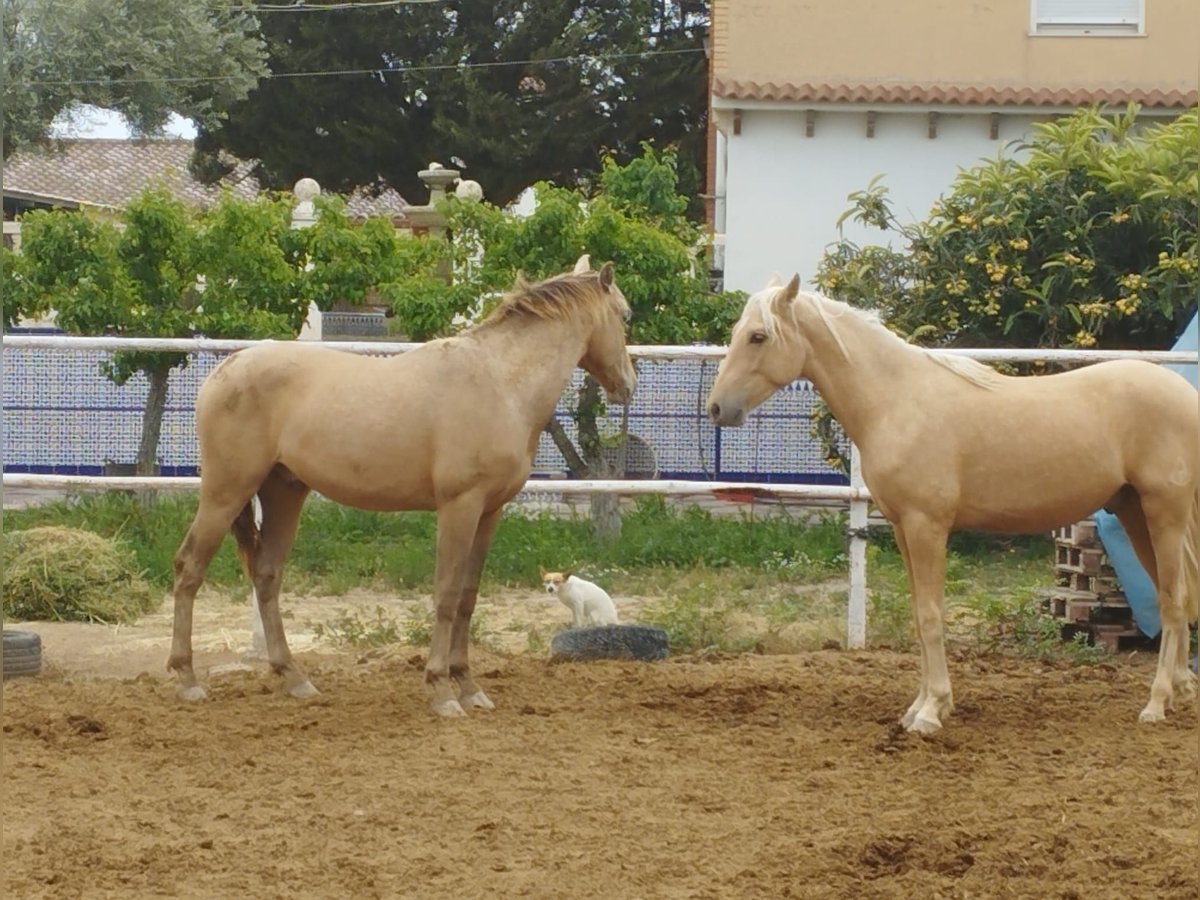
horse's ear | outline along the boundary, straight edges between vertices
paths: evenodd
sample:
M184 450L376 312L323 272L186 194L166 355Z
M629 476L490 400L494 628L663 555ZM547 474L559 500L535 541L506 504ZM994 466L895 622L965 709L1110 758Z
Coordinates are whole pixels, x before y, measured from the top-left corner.
M601 268L599 272L601 287L606 290L612 286L614 278L614 272L612 262L606 262Z
M574 267L572 274L578 275L586 273L590 271L590 258L588 254L583 254L578 259Z
M782 302L789 302L795 299L799 291L799 278L798 274L794 274L782 291L779 297Z
M772 273L766 285L767 288L778 287L782 285L782 281L778 273Z
M539 564L539 577L544 578L546 574L546 570L541 566Z
M562 572L564 581L568 579L573 575L572 570L569 569Z

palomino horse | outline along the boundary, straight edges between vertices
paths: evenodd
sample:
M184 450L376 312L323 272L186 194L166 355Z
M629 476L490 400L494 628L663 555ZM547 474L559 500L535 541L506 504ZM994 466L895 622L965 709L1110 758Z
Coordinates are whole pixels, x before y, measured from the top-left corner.
M861 454L863 475L875 503L892 525L907 571L922 662L920 692L900 721L910 732L933 733L953 707L943 639L944 574L947 536L953 528L1036 533L1079 520L1103 505L1117 514L1156 587L1163 628L1157 671L1141 721L1162 720L1176 690L1187 699L1195 694L1195 677L1187 667L1188 619L1196 617L1200 583L1195 547L1200 531L1200 420L1196 391L1178 375L1141 361L1112 361L1046 377L1008 377L965 357L929 353L894 336L874 317L836 301L799 291L797 276L783 287L777 279L747 301L709 397L709 413L717 426L733 426L778 389L802 377L810 379Z
M266 343L231 355L208 376L197 397L196 414L201 456L199 509L175 558L173 644L168 666L179 674L181 698L195 701L206 696L193 671L191 637L194 596L225 533L232 529L242 562L256 590L270 665L294 697L307 697L317 692L288 650L278 602L282 565L295 536L302 504L311 489L345 505L374 510L437 510L434 604L436 617L425 675L435 711L445 716L463 716L465 707L494 707L469 674L468 634L486 554L503 506L526 482L540 433L578 364L598 380L614 402L627 402L635 386L635 372L624 342L629 306L614 280L612 264L592 272L584 255L572 272L530 285L521 282L482 323L454 337L433 341L397 357L375 358L292 342ZM256 494L261 504L261 529L256 526L251 500Z

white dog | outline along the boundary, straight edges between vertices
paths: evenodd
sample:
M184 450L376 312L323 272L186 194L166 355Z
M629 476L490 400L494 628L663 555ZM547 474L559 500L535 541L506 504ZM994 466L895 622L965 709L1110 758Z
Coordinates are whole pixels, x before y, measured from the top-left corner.
M573 627L581 627L586 624L601 625L609 625L618 624L616 608L609 594L597 585L574 575L569 571L563 572L549 572L539 569L547 592L557 595L561 602L572 611Z

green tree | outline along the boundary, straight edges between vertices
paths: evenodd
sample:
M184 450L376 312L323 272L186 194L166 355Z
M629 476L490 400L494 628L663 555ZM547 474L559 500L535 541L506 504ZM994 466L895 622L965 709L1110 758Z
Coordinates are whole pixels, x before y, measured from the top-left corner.
M3 84L2 89L4 157L21 144L45 141L53 120L88 104L117 111L137 134L152 134L160 130L173 111L206 127L215 127L229 105L245 97L265 71L265 52L254 17L233 7L204 0L0 0L3 4Z
M1021 157L1005 155L962 172L925 221L905 226L893 216L884 186L876 179L864 190L851 195L852 207L844 216L882 228L899 238L902 249L839 242L823 259L816 281L824 291L849 302L878 307L891 327L921 342L965 346L1162 348L1170 345L1194 310L1200 283L1197 254L1197 173L1200 168L1200 136L1195 109L1169 123L1135 127L1136 107L1108 116L1095 109L1082 110L1055 122L1037 124Z
M283 190L302 176L314 177L329 190L345 192L357 186L390 185L409 198L424 194L415 174L434 159L449 164L453 155L465 158L467 176L480 181L491 200L503 206L537 180L573 187L594 174L598 148L607 148L625 159L637 155L641 140L679 146L685 185L698 185L706 149L706 84L703 42L709 19L704 0L503 0L491 4L448 0L437 4L408 4L338 13L263 16L262 29L274 74L336 71L371 73L326 77L272 77L230 111L227 121L201 127L198 142L213 177L223 171L218 152L259 161L256 173L263 184Z
M616 268L618 284L631 305L630 340L635 343L684 344L697 341L723 341L742 308L737 296L712 293L708 286L699 230L685 218L686 199L677 192L675 152L669 150L659 154L647 145L638 158L621 167L611 155L603 160L601 179L591 193L540 182L536 187L537 206L531 215L521 218L490 204L449 200L444 207L454 243L443 251L452 258L459 277L455 287L437 287L426 274L416 281L426 292L424 309L441 310L440 334L452 329L456 318L485 313L519 273L536 280L569 270L582 253L590 254L595 266L610 260ZM578 448L554 418L546 426L576 477L612 475L604 448L619 444L623 436L603 434L599 423L605 409L600 386L588 376L572 405L580 443ZM620 527L612 495L599 495L593 499L594 522L601 533L610 534ZM415 304L394 307L403 329ZM476 309L470 305L476 297L492 298Z
M120 225L84 212L36 211L22 217L22 252L11 257L6 271L6 295L20 297L24 308L54 309L57 325L74 334L142 337L185 337L197 335L227 338L290 337L298 333L307 313L307 303L295 300L302 293L303 237L289 229L289 205L281 200L240 201L227 195L206 212L193 211L163 191L151 189L136 197L120 215ZM171 370L187 363L186 354L119 350L103 364L104 375L121 385L140 372L149 384L137 462L140 474L153 471Z

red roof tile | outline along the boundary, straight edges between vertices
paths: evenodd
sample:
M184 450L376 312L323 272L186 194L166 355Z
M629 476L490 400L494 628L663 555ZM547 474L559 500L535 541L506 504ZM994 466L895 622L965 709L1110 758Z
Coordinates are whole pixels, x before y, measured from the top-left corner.
M863 103L900 103L946 105L1027 106L1045 107L1084 106L1094 104L1123 105L1132 102L1148 108L1185 108L1197 104L1198 90L1172 90L1133 88L1047 88L913 84L785 83L745 81L718 77L713 80L713 93L720 98L734 100L754 100Z
M146 187L161 184L185 202L199 206L212 202L225 187L239 197L252 198L260 192L259 182L250 174L251 162L239 161L232 172L216 185L203 185L189 174L188 165L193 149L192 141L185 139L69 139L55 142L51 148L26 150L13 155L4 165L5 194L26 196L71 204L119 209ZM352 218L380 215L402 218L405 200L390 187L376 197L361 188L347 199L347 211Z

